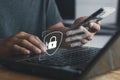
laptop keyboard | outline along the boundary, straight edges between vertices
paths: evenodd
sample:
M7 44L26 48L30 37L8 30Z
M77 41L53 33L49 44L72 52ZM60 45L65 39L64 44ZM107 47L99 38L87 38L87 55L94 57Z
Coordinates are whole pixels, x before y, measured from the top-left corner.
M77 68L81 68L80 69L85 67L93 58L98 52L100 49L96 48L84 47L78 47L80 48L76 48L62 49L58 50L58 52L52 56L48 56L47 54L32 56L33 57L28 57L27 59L19 60L17 61L21 61L28 62L34 64L38 64L48 66L57 66L61 67L68 66L72 66L76 68L79 67Z

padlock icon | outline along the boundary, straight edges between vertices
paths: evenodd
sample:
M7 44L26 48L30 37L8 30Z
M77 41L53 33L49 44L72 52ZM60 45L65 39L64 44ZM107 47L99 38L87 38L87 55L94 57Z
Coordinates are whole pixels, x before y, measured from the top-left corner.
M49 41L49 43L46 42L46 45L47 49L53 49L57 47L57 40L56 36L52 36Z

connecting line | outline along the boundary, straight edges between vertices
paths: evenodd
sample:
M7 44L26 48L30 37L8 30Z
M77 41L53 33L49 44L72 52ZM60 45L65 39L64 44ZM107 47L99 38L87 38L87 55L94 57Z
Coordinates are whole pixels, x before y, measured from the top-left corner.
M18 62L28 60L34 59L38 59L39 61L44 60L49 56L45 53L43 53L39 55L36 55L33 57L23 59L15 61Z

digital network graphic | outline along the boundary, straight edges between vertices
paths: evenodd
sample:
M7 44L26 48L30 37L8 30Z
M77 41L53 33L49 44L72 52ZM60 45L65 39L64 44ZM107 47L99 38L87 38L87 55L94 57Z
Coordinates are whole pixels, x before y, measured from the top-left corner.
M59 31L54 31L49 33L48 33L43 36L43 41L45 44L47 48L47 50L46 54L50 56L54 55L58 50L60 48L63 38L63 33Z

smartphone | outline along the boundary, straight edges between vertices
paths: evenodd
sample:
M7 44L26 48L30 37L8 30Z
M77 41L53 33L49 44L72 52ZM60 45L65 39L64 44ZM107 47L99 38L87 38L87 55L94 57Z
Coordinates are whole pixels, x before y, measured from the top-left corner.
M72 25L71 27L72 31L73 29L77 29L81 26L87 27L85 28L89 30L88 23L91 22L96 22L101 21L101 20L114 12L115 12L115 8L111 7L103 7L105 8L101 8L95 12L82 22L79 23L75 26Z

